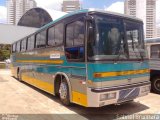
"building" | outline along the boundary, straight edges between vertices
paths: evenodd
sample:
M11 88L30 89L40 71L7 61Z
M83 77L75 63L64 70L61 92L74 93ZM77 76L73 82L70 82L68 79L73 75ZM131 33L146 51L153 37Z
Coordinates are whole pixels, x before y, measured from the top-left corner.
M124 4L125 4L124 7L125 5L124 9L124 13L128 15L130 15L134 17L136 17L136 0L126 0Z
M52 21L56 20L67 14L67 13L59 11L54 10L50 10L41 8L33 8L29 10L24 14L23 15L20 20L19 20L17 25L7 24L1 24L0 22L0 44L12 44L12 43L25 37L30 34L31 34L35 32L41 27L51 22Z
M6 4L7 10L7 23L10 24L14 24L14 25L18 23L19 20L25 12L32 8L36 7L37 5L35 1L36 0L7 0Z
M76 10L80 10L81 8L80 1L78 0L63 0L62 7L62 11L64 12L68 12L66 13L72 12Z
M155 36L160 38L160 26L158 26L157 29L157 36Z
M0 24L0 36L1 36L0 40L0 44L11 44L16 41L22 39L24 37L37 31L39 29L31 27L19 26L7 24ZM8 34L9 32L9 36Z
M144 24L145 36L147 38L152 38L156 37L156 0L125 0L124 7L124 13L128 15L130 15L134 17L137 17L143 20Z

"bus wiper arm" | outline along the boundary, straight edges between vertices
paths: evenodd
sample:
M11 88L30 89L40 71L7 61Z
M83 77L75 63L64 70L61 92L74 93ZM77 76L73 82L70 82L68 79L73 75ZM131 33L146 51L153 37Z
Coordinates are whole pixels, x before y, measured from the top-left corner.
M117 59L116 57L115 62L116 64L122 54L123 52L124 54L126 57L127 58L128 58L127 53L125 55L125 52L127 52L126 47L127 44L126 43L124 40L124 38L122 38L120 42L121 44L122 39L123 41L123 47L122 47L120 43L120 49L119 48ZM124 50L122 53L122 48Z

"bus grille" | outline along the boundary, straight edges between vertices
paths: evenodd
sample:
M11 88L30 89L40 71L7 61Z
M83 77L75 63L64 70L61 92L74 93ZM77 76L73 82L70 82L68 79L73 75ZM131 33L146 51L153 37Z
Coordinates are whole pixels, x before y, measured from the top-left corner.
M121 90L119 93L119 97L118 102L120 102L132 100L138 96L140 91L140 88L135 88L131 89Z

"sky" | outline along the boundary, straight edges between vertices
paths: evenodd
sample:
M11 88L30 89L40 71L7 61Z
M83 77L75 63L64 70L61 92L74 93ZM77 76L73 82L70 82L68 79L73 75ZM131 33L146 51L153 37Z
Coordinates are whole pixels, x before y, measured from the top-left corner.
M80 0L82 4L82 8L93 8L104 9L110 11L121 13L124 13L124 0ZM63 0L34 0L37 2L37 6L46 9L51 10L49 11L56 10L60 10L61 6L61 4ZM5 5L5 1L7 0L0 0L0 23L5 23L6 21L7 11ZM160 0L158 0L157 3L157 22L160 26Z

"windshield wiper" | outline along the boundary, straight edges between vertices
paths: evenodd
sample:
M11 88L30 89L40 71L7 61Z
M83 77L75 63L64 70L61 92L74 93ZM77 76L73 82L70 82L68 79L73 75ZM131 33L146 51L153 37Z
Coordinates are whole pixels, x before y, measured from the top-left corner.
M123 54L123 52L126 57L127 58L128 58L128 54L126 53L125 55L126 50L127 52L126 45L127 45L125 41L124 40L124 36L120 41L120 47L118 51L118 56L116 58L114 63L118 63L117 62L122 54ZM123 45L122 43L123 40Z

